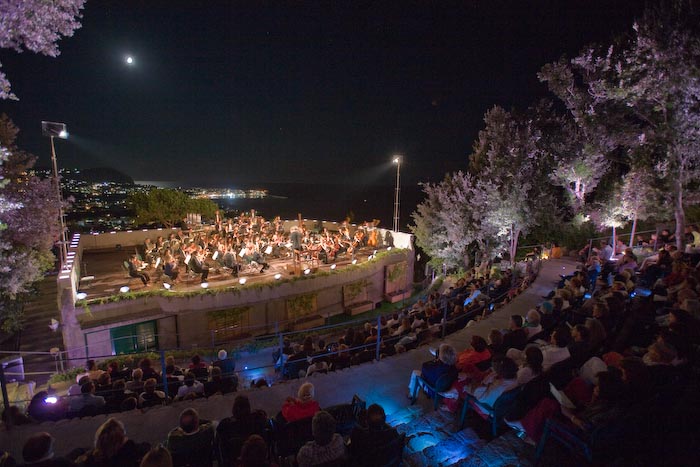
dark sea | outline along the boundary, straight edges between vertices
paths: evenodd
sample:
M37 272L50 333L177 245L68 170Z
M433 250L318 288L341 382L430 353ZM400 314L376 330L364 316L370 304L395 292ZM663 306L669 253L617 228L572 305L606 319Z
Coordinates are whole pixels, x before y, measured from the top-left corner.
M336 221L341 221L348 217L355 223L380 219L379 227L392 228L393 222L395 187L317 184L267 184L236 187L246 189L262 188L268 190L268 197L263 199L226 199L214 200L226 211L248 211L252 208L267 219L278 215L285 219L296 219L299 213L303 218ZM412 222L411 215L416 209L417 204L423 199L423 193L418 185L402 187L400 193L400 220L401 230L407 231L406 226Z

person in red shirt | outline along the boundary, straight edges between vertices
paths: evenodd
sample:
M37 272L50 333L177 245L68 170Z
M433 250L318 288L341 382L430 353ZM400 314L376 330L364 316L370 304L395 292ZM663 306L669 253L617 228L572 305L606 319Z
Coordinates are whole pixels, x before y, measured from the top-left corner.
M466 373L470 373L474 371L474 365L490 359L492 357L491 352L488 347L488 344L484 338L474 335L471 340L471 348L465 350L458 355L456 365L459 370Z
M320 410L319 404L314 399L315 390L313 384L309 383L303 383L298 391L297 398L292 397L288 397L283 406L281 412L283 417L287 422L291 422L310 417Z

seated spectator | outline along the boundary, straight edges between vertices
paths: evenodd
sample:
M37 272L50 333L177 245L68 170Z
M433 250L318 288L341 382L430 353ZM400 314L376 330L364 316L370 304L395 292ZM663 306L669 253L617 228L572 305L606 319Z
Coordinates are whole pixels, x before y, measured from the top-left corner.
M184 380L184 376L176 376L175 373L177 372L176 368L172 365L167 365L165 369L167 384L168 385L167 392L168 397L172 399L176 399L179 388L182 384L182 380Z
M528 339L530 339L534 336L540 333L543 329L540 323L541 317L540 313L536 309L531 309L526 313L527 326L524 328L527 334Z
M69 410L72 412L79 412L83 409L89 407L94 407L96 410L105 407L105 401L104 397L95 395L95 384L91 381L90 381L81 387L81 395L77 396L72 396L69 401Z
M240 462L239 467L274 467L276 464L271 464L268 460L269 449L263 437L259 435L251 435L244 443L241 449Z
M214 368L218 367L221 371L221 376L226 377L235 376L235 361L233 358L229 358L226 350L222 349L218 351L217 357L218 359L211 364Z
M514 348L522 351L527 343L528 337L526 332L523 328L523 318L519 315L512 315L509 324L509 330L503 335L503 346L507 349Z
M177 397L178 400L182 400L188 398L195 398L204 395L204 386L202 383L195 379L195 375L192 371L188 371L184 379L184 385L178 388Z
M572 339L568 346L571 357L577 361L581 361L587 357L591 350L589 343L590 331L585 325L575 325L571 330L571 335Z
M216 366L212 368L212 380L204 384L204 392L207 398L215 394L228 394L237 390L238 380L237 376L233 374L225 378L222 376L222 369Z
M234 400L232 408L232 416L222 419L216 427L216 436L217 450L219 457L225 465L232 464L238 457L241 453L241 449L243 441L252 435L264 435L267 417L264 411L259 410L254 412L252 411L248 397L243 395L238 395Z
M543 354L539 347L535 345L531 345L525 348L524 354L525 360L517 372L517 385L522 385L526 384L533 379L541 374L543 370Z
M184 376L184 373L181 368L176 365L174 356L171 355L166 357L166 369L169 365L173 367L173 373L171 373L175 376Z
M97 367L95 360L90 359L86 361L86 372L76 376L76 380L80 385L80 379L84 376L88 376L90 380L91 380L96 382L99 378L100 374L105 373Z
M492 329L489 334L488 339L489 347L492 357L499 356L504 356L508 349L504 347L503 338L503 334L497 329Z
M109 395L104 397L107 405L107 410L111 412L119 411L119 409L122 403L128 396L126 393L126 382L122 379L118 379L112 383L112 389Z
M382 407L376 404L373 404L368 407L367 412L366 426L356 425L353 429L350 438L350 444L349 446L351 457L356 465L361 465L367 467L386 465L381 459L377 458L377 454L382 453L385 447L400 436L398 432L386 423L386 416Z
M411 330L411 325L410 318L403 318L400 325L399 326L394 332L392 332L391 336L401 336L406 334L410 332Z
M310 467L342 460L346 458L346 449L345 444L341 435L335 432L336 428L336 421L330 413L323 411L319 411L314 416L312 422L312 432L314 440L307 443L301 447L297 455L297 460L299 467Z
M673 382L674 378L678 373L672 364L677 355L676 350L668 344L662 343L657 341L650 345L643 357L643 362L648 366L653 384L657 386L663 386Z
M546 372L553 364L569 359L570 355L568 345L571 339L571 334L567 326L561 326L554 331L550 339L550 344L542 348L543 360L543 367Z
M189 371L194 375L197 380L204 381L208 379L209 375L207 365L201 361L201 357L196 354L191 357L191 362L189 365Z
M328 372L328 365L325 361L321 360L315 360L307 369L306 376L308 377L314 374L319 374L323 373L324 374Z
M493 361L493 371L488 375L478 384L470 387L465 386L463 391L474 397L479 403L488 405L492 407L501 394L514 388L518 385L517 380L518 367L512 359L506 357Z
M26 466L47 467L67 467L73 465L73 463L64 458L54 456L54 439L49 433L41 432L33 435L28 438L23 447L22 454Z
M143 378L143 371L139 368L132 371L132 380L126 383L126 390L137 395L143 392L143 385L144 387Z
M94 448L76 460L76 464L80 466L91 467L138 467L142 458L150 449L150 445L147 442L138 444L126 437L126 433L122 423L114 418L110 418L98 428L95 435Z
M443 375L447 375L446 388L456 380L458 372L455 365L456 359L456 353L452 346L445 344L441 344L435 359L427 362L423 363L421 370L415 370L412 372L408 387L408 395L409 399L413 399L417 393L417 389L423 385L423 381L427 382L429 385L434 386Z
M142 371L142 380L145 381L151 378L158 378L157 372L153 369L152 365L152 361L148 358L143 358L139 363L139 367Z
M167 438L166 445L175 460L179 457L190 459L199 458L203 461L205 460L198 455L211 455L214 439L214 425L209 421L200 419L197 411L192 408L186 408L180 415L179 426L170 431Z
M599 372L596 376L596 383L590 403L578 409L569 409L562 406L555 400L547 397L543 398L520 422L507 422L513 427L525 432L533 442L538 443L543 433L546 420L561 414L575 426L589 432L596 426L603 424L621 415L622 402L627 396L627 391L621 379L613 372Z
M288 397L282 407L281 414L286 422L291 422L310 417L320 410L318 402L314 400L314 395L315 389L313 384L309 383L305 383L298 389L298 398Z
M110 375L108 372L104 372L99 376L95 386L95 393L96 395L104 397L106 400L110 398L112 391L112 384Z
M457 357L457 361L456 366L458 370L467 373L472 372L475 365L488 360L491 359L491 352L488 348L487 342L481 337L475 334L471 339L471 348L460 353Z
M144 408L161 405L165 405L167 401L167 397L163 391L156 390L157 382L155 378L149 378L144 384L144 392L139 395L139 407Z
M159 445L150 450L143 458L141 462L140 467L173 467L173 460L171 455L169 451L164 447Z
M589 331L589 345L591 349L596 349L600 347L605 341L607 337L607 333L603 324L598 320L594 318L586 318L585 325Z

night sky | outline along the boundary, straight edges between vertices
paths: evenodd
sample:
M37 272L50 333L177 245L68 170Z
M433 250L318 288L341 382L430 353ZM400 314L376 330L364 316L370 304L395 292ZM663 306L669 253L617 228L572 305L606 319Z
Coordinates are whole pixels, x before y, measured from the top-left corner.
M609 41L614 35L627 32L644 6L641 0L596 0L417 2L370 2L358 1L308 2L124 1L88 0L82 26L73 37L60 41L61 55L57 58L1 51L0 59L20 102L0 101L0 112L7 112L21 129L20 146L40 156L39 164L48 166L49 142L40 135L40 120L67 122L72 139L57 146L60 164L67 167L109 166L120 169L137 180L172 180L194 185L236 186L277 182L394 184L391 155L403 153L402 179L407 183L440 180L446 171L463 169L486 110L494 105L522 108L549 93L535 76L540 67L564 54L573 55L589 42ZM125 65L126 55L134 56L134 66Z

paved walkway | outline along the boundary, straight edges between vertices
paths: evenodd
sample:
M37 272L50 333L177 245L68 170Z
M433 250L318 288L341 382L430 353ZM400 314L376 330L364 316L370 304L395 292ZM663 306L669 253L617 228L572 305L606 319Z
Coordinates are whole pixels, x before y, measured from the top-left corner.
M358 394L369 403L380 403L389 416L407 407L407 384L411 370L420 368L422 363L431 358L426 346L416 350L375 362L353 367L325 375L315 375L310 378L316 388L316 398L322 407L349 402L354 394ZM177 425L179 413L188 406L195 407L203 418L218 420L230 415L232 403L236 393L188 402L183 402L151 409L144 413L136 411L111 415L124 422L129 438L158 444L166 439L168 431ZM572 272L576 266L573 262L565 260L551 260L544 263L538 279L520 296L482 321L449 336L444 340L460 351L468 346L472 335L476 334L486 337L492 328L505 329L512 314L523 314L542 301L541 297L552 289L560 274ZM17 459L21 459L21 451L24 440L33 432L47 431L57 438L56 453L61 456L76 447L90 447L96 428L107 419L105 415L80 420L76 419L18 427L0 434L0 448L11 452ZM296 395L297 389L305 380L287 381L268 388L241 391L249 396L253 407L262 409L272 416L277 413L286 397ZM418 403L428 407L429 402L421 396Z

